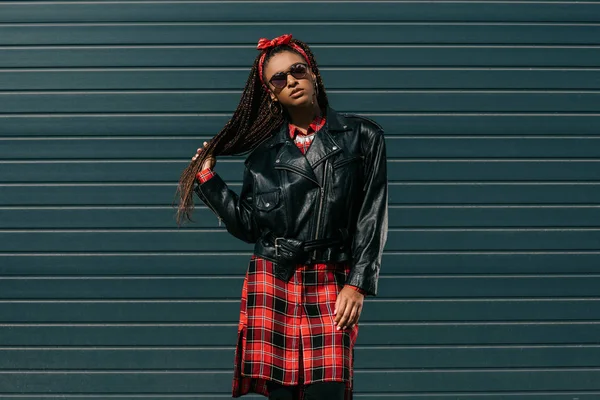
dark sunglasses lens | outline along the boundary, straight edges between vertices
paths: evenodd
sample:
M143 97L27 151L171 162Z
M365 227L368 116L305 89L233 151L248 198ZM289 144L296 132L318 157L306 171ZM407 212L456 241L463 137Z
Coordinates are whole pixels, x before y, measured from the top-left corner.
M307 67L302 64L298 64L291 67L290 72L295 79L301 79L305 77L307 72Z
M277 88L282 88L286 86L287 84L287 75L285 74L276 74L270 80L273 86Z

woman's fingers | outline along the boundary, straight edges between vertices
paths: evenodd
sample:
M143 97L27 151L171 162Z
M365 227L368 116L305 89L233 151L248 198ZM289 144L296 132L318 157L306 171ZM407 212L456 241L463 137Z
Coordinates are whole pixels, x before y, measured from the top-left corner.
M347 318L345 323L338 326L342 329L345 329L349 327L352 327L358 320L358 319L360 312L360 305L357 303L353 303L348 307L346 308L347 314Z
M340 291L336 300L334 314L335 315L334 322L338 330L354 326L357 323L361 313L363 304L363 296L351 288L345 287Z
M342 313L339 321L337 324L337 330L343 329L345 326L349 317L350 307L346 307L343 314Z
M338 330L346 328L351 320L352 314L356 304L352 299L347 298L344 293L340 293L342 294L337 298L341 299L340 303L340 307L337 308L337 314L335 319Z
M358 305L356 304L354 304L350 313L350 316L349 316L347 325L344 328L352 326L355 323L357 315L358 315Z
M361 314L362 310L362 305L361 305L357 303L354 308L353 313L351 317L351 319L348 325L350 327L352 327L357 324Z
M198 148L196 153L193 157L192 160L196 160L200 154L203 149L202 148Z
M336 302L336 304L334 312L335 317L334 320L335 325L339 326L340 323L344 315L346 309L346 305L347 299L343 296L338 296Z
M200 153L203 149L202 147L200 148L198 148L197 151L196 155L191 159L194 161L198 158L198 157ZM207 147L208 146L208 142L204 141L206 142L203 142L204 147Z

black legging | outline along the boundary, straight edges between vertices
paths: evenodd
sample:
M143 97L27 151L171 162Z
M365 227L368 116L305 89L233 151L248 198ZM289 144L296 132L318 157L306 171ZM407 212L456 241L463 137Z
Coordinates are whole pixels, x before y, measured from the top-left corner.
M343 400L345 392L345 384L342 382L320 382L308 385L304 389L304 400ZM285 386L272 382L268 382L269 393L269 400L294 400L295 391L299 388L296 386Z

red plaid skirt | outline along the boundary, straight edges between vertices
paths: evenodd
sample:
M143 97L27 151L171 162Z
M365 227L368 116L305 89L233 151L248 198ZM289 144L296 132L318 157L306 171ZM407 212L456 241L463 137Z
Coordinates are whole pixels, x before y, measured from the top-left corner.
M299 398L302 399L302 386L317 382L332 381L346 382L346 400L352 399L353 368L353 350L358 331L358 326L337 331L333 313L338 292L342 289L349 273L350 265L333 263L309 265L299 265L291 279L287 283L273 276L273 262L252 255L243 285L233 381L233 397L239 397L251 392L268 396L267 379L285 385L300 385Z

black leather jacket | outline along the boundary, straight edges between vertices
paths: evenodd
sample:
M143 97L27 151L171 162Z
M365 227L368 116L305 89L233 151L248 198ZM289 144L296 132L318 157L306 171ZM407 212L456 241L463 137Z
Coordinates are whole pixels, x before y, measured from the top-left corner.
M244 241L255 244L254 253L258 256L275 262L275 250L273 242L266 239L266 233L270 231L274 236L307 240L345 236L344 244L313 252L308 262L351 262L351 270L346 283L360 288L375 296L383 248L387 238L388 218L388 196L385 141L382 128L371 120L355 115L337 113L329 107L326 116L326 125L317 132L313 142L305 155L298 149L289 135L287 123L252 151L246 158L242 189L239 196L229 188L218 175L196 187L196 192L202 201L217 214L231 234Z

